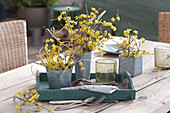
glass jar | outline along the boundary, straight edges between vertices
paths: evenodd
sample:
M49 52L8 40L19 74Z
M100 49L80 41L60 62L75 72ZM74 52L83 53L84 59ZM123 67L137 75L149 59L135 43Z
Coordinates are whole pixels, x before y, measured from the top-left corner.
M158 46L154 48L154 53L155 67L166 69L166 68L170 68L170 46Z
M115 77L117 68L117 64L116 60L112 59L100 59L96 61L96 82L99 83L109 83L115 81Z

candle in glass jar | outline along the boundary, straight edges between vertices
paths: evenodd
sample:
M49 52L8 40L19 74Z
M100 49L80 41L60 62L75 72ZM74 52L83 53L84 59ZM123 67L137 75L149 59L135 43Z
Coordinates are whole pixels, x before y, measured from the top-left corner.
M170 68L170 46L157 46L159 47L155 47L154 50L154 55L155 63L155 67L164 68Z
M115 81L116 69L117 71L116 67L117 69L117 64L115 60L111 59L100 59L96 61L96 82L101 83L107 83Z

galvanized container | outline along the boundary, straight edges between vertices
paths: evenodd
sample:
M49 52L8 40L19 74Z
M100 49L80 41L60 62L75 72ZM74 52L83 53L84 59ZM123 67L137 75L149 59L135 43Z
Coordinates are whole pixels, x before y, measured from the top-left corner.
M90 73L91 61L91 56L92 52L88 52L88 55L81 54L76 56L75 59L78 59L82 61L83 65L84 66L81 66L77 63L75 66L75 75L76 79L82 79L80 78L88 79L89 81L90 77ZM81 70L82 67L86 68L83 70Z
M123 59L122 60L121 56L119 56L119 73L125 73L123 72L128 71L131 75L132 76L136 76L140 74L142 74L142 68L143 70L142 65L142 57L137 58L131 57L126 57Z
M69 87L71 85L72 73L72 68L68 70L63 71L65 70L56 71L58 70L51 70L47 72L48 80L49 88L52 89L59 89L65 87Z

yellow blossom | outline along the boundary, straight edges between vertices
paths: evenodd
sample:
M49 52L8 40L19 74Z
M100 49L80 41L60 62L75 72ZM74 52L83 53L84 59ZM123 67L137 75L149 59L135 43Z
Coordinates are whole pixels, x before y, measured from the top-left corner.
M138 50L140 50L140 47L137 47Z
M95 34L95 35L99 36L98 35L101 33L97 30Z
M87 51L86 53L85 51L84 55L88 55Z
M29 93L29 91L30 90L26 89L25 88L24 93Z
M29 101L29 102L34 103L35 99L34 101L34 98L30 98Z
M25 102L24 105L30 105L30 102Z
M95 13L98 14L99 13L96 9Z
M103 56L103 53L100 53L100 56Z
M113 16L111 19L112 22L115 22L116 20Z
M49 40L52 42L54 42L54 40L52 39Z
M111 28L114 32L115 31L118 29L114 26L111 26Z
M46 42L47 44L49 41L49 39L47 39Z
M32 93L36 93L38 92L34 89L32 89L31 91Z
M141 46L142 42L140 40L139 42L139 46Z
M81 67L81 71L84 70L86 69L83 67Z
M130 38L134 39L135 40L136 40L136 36L131 36Z
M112 23L111 22L107 22L108 27L109 26L112 26Z
M77 22L74 22L75 25L77 25Z
M48 113L52 113L53 111L53 109L48 109Z
M96 9L92 7L91 9L92 11L96 11Z
M37 111L41 111L41 107L39 106L37 106Z
M135 47L135 44L132 44L132 47Z
M61 46L66 42L62 41L64 42L60 42L60 46Z
M64 11L60 13L63 15L67 13Z
M130 58L133 54L132 51L130 51L129 54Z
M104 31L104 36L108 35L107 34L107 30Z
M124 53L125 56L128 56L128 50L125 50Z
M57 20L60 21L61 21L62 17L63 16L58 16Z
M95 20L95 24L98 24L98 20Z
M149 51L145 50L144 49L144 53L149 54L147 55L151 55L151 53Z
M101 39L105 42L108 40L105 38Z
M160 70L166 70L168 68L165 68L155 67L155 69Z
M83 64L81 60L79 63L80 66L83 66Z
M127 41L128 40L123 40L123 43L126 43Z
M97 49L100 51L102 51L102 49L100 48Z
M138 31L136 30L134 30L133 33L138 34Z
M120 21L120 17L118 16L115 18L119 21Z
M151 55L151 53L149 52L146 54Z
M23 91L19 91L18 93L19 95L23 95Z
M15 93L14 97L18 97L20 95L17 93Z
M105 26L107 26L107 22L105 21L103 21L102 25Z
M58 41L60 41L60 38L55 39Z
M66 6L67 10L72 10L72 7L68 6L67 7Z
M121 58L124 59L126 58L122 56Z
M145 38L142 38L139 40L144 41L145 41Z
M66 50L64 53L65 58L68 54L68 51Z
M39 106L41 106L41 103L39 102L36 104Z
M15 110L20 110L20 105L16 105Z
M94 20L96 18L96 14L93 12L91 12L90 15L91 15L91 19Z
M91 20L89 20L89 25L93 24L93 21Z
M111 33L108 33L108 37L112 38L110 37L112 37Z

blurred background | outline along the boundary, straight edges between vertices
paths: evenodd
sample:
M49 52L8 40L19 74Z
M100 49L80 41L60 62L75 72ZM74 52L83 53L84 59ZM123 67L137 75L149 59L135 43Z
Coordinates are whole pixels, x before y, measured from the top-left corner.
M121 20L119 23L115 23L117 30L114 34L115 35L121 36L123 30L130 27L139 31L139 35L140 37L144 37L149 40L156 41L158 41L158 16L159 12L166 12L170 11L170 0L0 0L0 22L8 21L12 20L21 19L25 19L27 22L28 41L29 57L29 62L35 61L36 60L36 55L38 51L42 46L47 38L49 38L49 34L45 32L45 29L54 26L59 30L61 27L60 23L59 23L55 21L51 22L50 20L56 18L57 16L64 6L75 6L75 10L69 13L72 17L86 12L85 7L86 3L89 11L90 11L91 7L95 7L97 9L101 8L102 9L98 12L101 12L106 9L106 14L102 17L104 21L105 20L110 21L110 17L115 17L117 13L119 13Z

